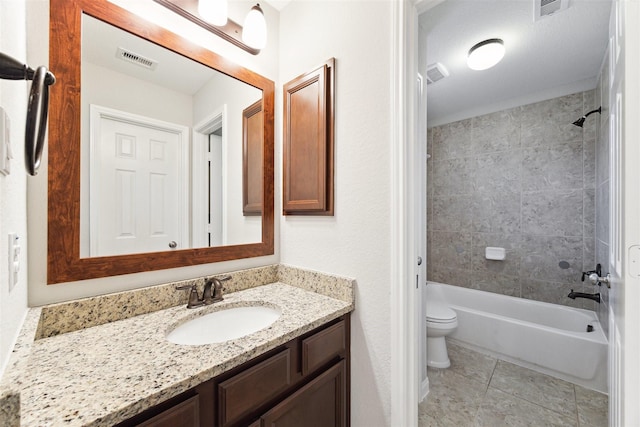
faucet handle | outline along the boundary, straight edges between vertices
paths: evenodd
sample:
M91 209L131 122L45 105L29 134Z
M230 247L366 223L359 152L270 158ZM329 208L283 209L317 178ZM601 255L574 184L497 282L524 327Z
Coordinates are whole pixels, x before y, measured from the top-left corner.
M194 308L202 305L203 303L199 296L196 284L188 285L179 286L174 289L179 290L190 290L187 308Z

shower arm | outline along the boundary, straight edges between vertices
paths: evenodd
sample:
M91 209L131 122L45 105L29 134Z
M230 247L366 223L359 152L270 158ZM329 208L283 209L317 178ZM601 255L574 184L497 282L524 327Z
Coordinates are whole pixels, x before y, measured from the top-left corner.
M586 118L590 115L597 112L597 113L601 113L601 107L598 108L593 110L585 114L583 117Z

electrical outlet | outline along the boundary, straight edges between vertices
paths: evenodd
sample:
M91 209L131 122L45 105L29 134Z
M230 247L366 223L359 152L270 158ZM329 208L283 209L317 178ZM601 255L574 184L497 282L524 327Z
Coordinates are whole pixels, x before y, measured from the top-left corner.
M8 238L8 269L9 275L8 279L9 289L10 293L19 280L20 262L20 257L21 247L19 244L19 236L15 233L9 233Z
M11 151L10 138L10 123L9 118L4 109L0 108L0 173L5 175L9 175L10 171L10 159L13 158Z

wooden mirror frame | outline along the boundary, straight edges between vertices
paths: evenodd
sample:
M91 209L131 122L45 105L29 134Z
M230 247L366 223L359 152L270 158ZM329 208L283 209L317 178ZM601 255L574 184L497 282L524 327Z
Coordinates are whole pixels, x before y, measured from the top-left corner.
M47 283L51 284L196 265L238 259L270 255L274 253L274 82L250 70L244 68L216 54L105 0L50 0L50 68L57 78L56 86L51 88L48 163L48 238ZM80 154L81 132L81 26L83 13L150 41L262 90L264 119L262 241L258 243L90 258L80 258Z

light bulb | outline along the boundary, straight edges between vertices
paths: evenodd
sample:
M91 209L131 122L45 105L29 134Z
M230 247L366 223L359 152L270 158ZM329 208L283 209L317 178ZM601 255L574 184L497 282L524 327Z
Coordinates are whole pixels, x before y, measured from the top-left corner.
M244 43L253 48L257 49L261 49L266 46L267 36L267 32L266 21L262 10L258 4L250 10L245 19L244 22L242 34L242 39Z
M228 4L227 0L198 0L198 13L204 20L216 26L223 26L227 24Z

